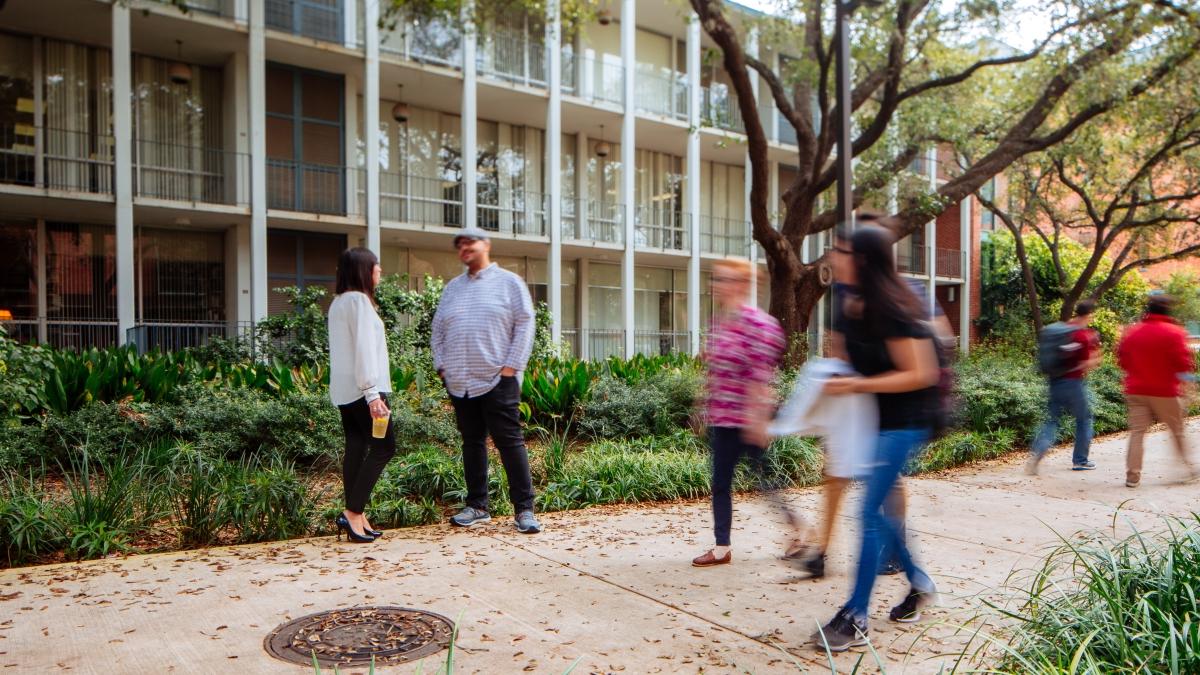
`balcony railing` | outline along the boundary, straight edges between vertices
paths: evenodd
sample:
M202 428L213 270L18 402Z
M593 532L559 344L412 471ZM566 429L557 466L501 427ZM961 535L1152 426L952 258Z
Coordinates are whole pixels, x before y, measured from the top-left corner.
M265 0L265 23L267 27L296 35L332 42L340 43L344 39L342 0Z
M690 337L687 331L635 331L634 344L636 352L647 355L664 355L677 352L687 352L689 348Z
M584 331L588 349L587 358L591 360L603 360L611 356L624 356L624 331L618 328L612 329L605 329L589 329Z
M184 0L183 5L187 10L227 18L231 18L240 22L246 22L245 11L239 12L237 0Z
M688 87L686 75L646 64L637 64L637 73L635 81L635 102L638 109L642 111L683 120L688 119Z
M918 275L927 273L928 247L924 246L918 246L907 243L900 243L896 251L896 262L898 271Z
M962 278L963 264L965 252L960 250L938 248L936 251L936 263L935 274L940 277L957 278Z
M118 324L115 318L44 318L38 319L34 318L0 322L13 339L30 344L38 343L41 326L45 325L47 344L55 348L81 350L95 346L102 348L115 346L117 342Z
M483 76L508 82L530 86L545 87L547 83L546 60L546 49L540 40L530 40L525 35L512 31L498 31L483 35L477 55L477 66L479 73Z
M562 67L562 88L564 92L586 100L604 102L620 105L624 103L624 70L620 59L612 55L601 55L600 59L584 56L579 56L569 51L564 51Z
M623 205L613 203L590 200L570 199L564 198L562 204L562 225L564 237L568 239L605 242L620 244L624 242L623 231Z
M214 337L234 337L236 333L227 322L144 322L127 330L126 341L136 346L139 353L150 351L168 352L206 345Z
M348 200L347 195L359 195L359 187L366 184L363 170L337 165L314 164L282 159L267 159L268 208L331 215L360 215L363 205L361 199Z
M749 257L749 244L748 223L743 220L728 219L709 216L701 216L700 223L701 251L705 253L725 256L744 257Z
M500 190L491 194L481 190L479 195L478 214L478 226L483 229L498 232L532 235L546 235L546 197L543 193L526 191Z
M396 222L453 227L463 227L463 191L461 182L396 173L380 172L380 203L381 219Z
M636 246L646 248L683 251L689 248L690 240L684 215L666 208L639 206L636 211L635 242Z
M140 140L134 143L133 185L135 196L181 201L235 205L248 205L250 200L249 185L249 155L212 148L204 148Z
M582 355L580 349L579 331L575 329L561 329L561 341L566 344L567 355L579 359Z
M745 127L737 101L736 95L723 85L708 87L703 87L701 97L702 101L701 122L705 125L740 133L744 133Z
M382 53L421 63L427 63L460 70L462 66L462 32L458 25L441 18L411 19L399 21L392 31L380 31L380 49Z
M15 125L0 128L0 183L65 191L98 194L112 194L114 178L114 140L111 135L59 129Z

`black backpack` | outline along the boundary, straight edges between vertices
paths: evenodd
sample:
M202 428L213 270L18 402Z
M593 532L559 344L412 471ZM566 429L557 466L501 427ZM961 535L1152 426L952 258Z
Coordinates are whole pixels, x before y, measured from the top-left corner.
M1061 378L1070 372L1074 362L1070 348L1076 331L1075 327L1065 322L1056 322L1043 328L1039 334L1038 347L1038 363L1040 372L1051 379Z

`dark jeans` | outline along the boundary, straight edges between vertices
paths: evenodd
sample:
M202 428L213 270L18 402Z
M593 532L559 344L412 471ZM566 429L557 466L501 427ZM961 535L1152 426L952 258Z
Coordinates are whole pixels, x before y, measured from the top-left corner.
M1048 418L1035 439L1032 450L1036 457L1040 458L1044 455L1056 438L1059 421L1063 412L1069 412L1075 421L1074 449L1072 459L1074 464L1082 464L1088 461L1092 432L1092 415L1089 404L1085 380L1081 378L1060 378L1049 381L1049 405Z
M712 469L711 492L715 542L718 546L730 546L730 535L732 520L732 484L737 464L743 454L747 455L755 465L756 471L761 478L764 474L762 464L764 453L764 448L746 443L741 439L741 429L736 427L709 427L709 437L712 455Z
M396 447L392 424L389 420L385 437L378 440L372 436L372 417L365 397L348 404L339 406L345 438L345 455L343 463L343 479L346 509L355 513L363 513L371 492L387 463L395 455ZM385 402L387 395L381 395Z
M846 606L858 617L866 618L870 598L877 576L881 556L895 555L913 587L920 591L930 591L934 584L925 572L916 565L901 533L900 524L883 513L883 505L910 458L929 439L929 431L925 429L880 430L875 455L875 462L866 481L866 490L862 507L862 542L853 593Z
M463 440L462 451L465 478L468 491L466 505L488 511L488 463L486 438L489 434L499 452L509 484L509 496L517 513L533 510L534 498L531 475L518 409L521 391L517 377L502 377L494 389L480 396L468 398L450 397L455 411L457 426Z

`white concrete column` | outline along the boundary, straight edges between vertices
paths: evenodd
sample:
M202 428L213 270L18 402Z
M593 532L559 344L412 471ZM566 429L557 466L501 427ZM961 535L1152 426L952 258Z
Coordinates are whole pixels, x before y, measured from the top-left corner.
M378 12L379 8L378 0L363 0L365 4L364 26L365 60L363 98L363 111L364 127L362 131L366 146L365 159L366 163L365 180L365 211L367 231L367 247L377 255L381 255L380 212L380 163L379 159L380 107Z
M636 0L622 0L620 24L622 63L624 71L624 111L622 125L621 167L624 235L624 253L622 261L622 303L624 330L624 353L627 359L635 353L635 297L634 292L636 207L635 200L636 157L635 134L636 117L635 112L636 40Z
M562 331L562 192L561 157L562 151L561 106L562 102L561 87L562 54L561 45L561 14L558 0L550 0L547 4L549 15L546 22L546 42L549 53L549 98L547 114L547 165L544 172L548 176L549 208L549 231L548 296L552 320L551 325L552 340L557 344L561 341Z
M250 140L251 187L250 267L251 297L251 320L256 323L267 317L268 289L267 268L267 213L265 113L265 0L250 0L248 77L249 85L248 96Z
M586 360L590 358L590 341L589 337L590 325L589 293L590 259L583 257L578 260L576 285L577 291L577 308L578 314L577 318L579 349L579 358Z
M474 4L469 0L464 2L461 16L463 27L463 83L461 124L463 196L463 227L472 228L477 226L477 150L476 57L478 33L476 28L470 21Z
M587 170L589 159L588 137L585 132L580 132L576 137L575 171L576 187L575 193L576 197L576 227L575 238L584 239L589 230L588 221L589 183Z
M226 232L227 263L231 268L226 276L230 286L228 296L232 300L227 309L227 315L232 328L250 324L253 320L251 300L252 287L251 234L251 224L243 222L233 226ZM238 336L234 332L231 336Z
M962 259L962 282L959 300L959 324L960 328L959 343L960 354L964 356L968 354L970 345L970 310L972 283L972 272L971 265L974 246L972 234L972 211L973 199L968 196L960 203L960 247Z
M46 227L44 218L38 218L36 226L36 267L35 274L37 287L36 304L36 309L38 325L38 342L44 344L48 341L47 320L48 303L47 294L46 248L47 244Z
M365 9L368 13L372 11L371 5L374 4L376 13L378 9L378 0L347 0L343 3L343 39L345 47L351 49L357 49L358 33L357 35L358 27L357 25L358 19L357 11L359 2L366 2ZM365 33L363 38L366 39Z
M126 344L127 332L134 327L136 319L135 251L132 185L132 83L129 6L115 2L112 6L111 26L112 36L114 163L116 295L118 331L117 343Z
M686 154L686 211L690 216L691 244L687 275L687 311L690 354L697 355L700 349L701 315L700 299L701 295L700 279L701 275L700 152L700 119L701 85L700 71L701 55L701 29L698 17L693 13L688 18L686 52L686 67L688 82L688 123L689 129Z
M768 109L770 112L770 118L768 122L770 140L774 142L779 142L780 138L780 115L775 105L773 96L769 98L770 102ZM778 51L773 51L771 57L771 64L773 72L780 73L780 59Z
M751 222L750 199L752 188L752 176L750 155L747 150L744 161L744 188L745 202L744 207L745 221L744 226L748 242L748 249L747 253L750 259L753 272L751 276L749 304L757 307L758 280L757 247L753 237L753 227ZM747 37L746 53L750 56L757 58L758 54L758 35L757 28L752 27ZM758 93L758 78L757 71L750 69L748 74L756 106Z
M364 188L364 178L357 170L357 143L360 136L365 139L370 138L364 133L360 135L358 110L359 102L359 77L348 73L343 79L343 131L342 185L345 214L349 216L363 216L364 212L360 207L359 194ZM349 240L348 245L360 245ZM361 239L361 233L357 233L356 239Z
M937 222L935 217L927 224L927 232L928 278L929 282L928 293L928 307L930 316L934 315L936 308L936 248ZM931 192L936 192L937 188L937 147L932 145L927 152L927 161L929 168L929 179Z

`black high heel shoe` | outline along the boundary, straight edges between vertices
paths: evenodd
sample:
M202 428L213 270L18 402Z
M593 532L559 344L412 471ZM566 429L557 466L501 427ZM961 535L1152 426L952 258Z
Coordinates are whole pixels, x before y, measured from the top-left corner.
M364 528L364 533L373 537L377 538L382 537L383 531L366 528Z
M367 543L375 541L375 537L368 534L360 534L355 531L343 513L335 519L335 524L339 527L338 538L340 542L342 530L345 532L349 541L359 543Z

